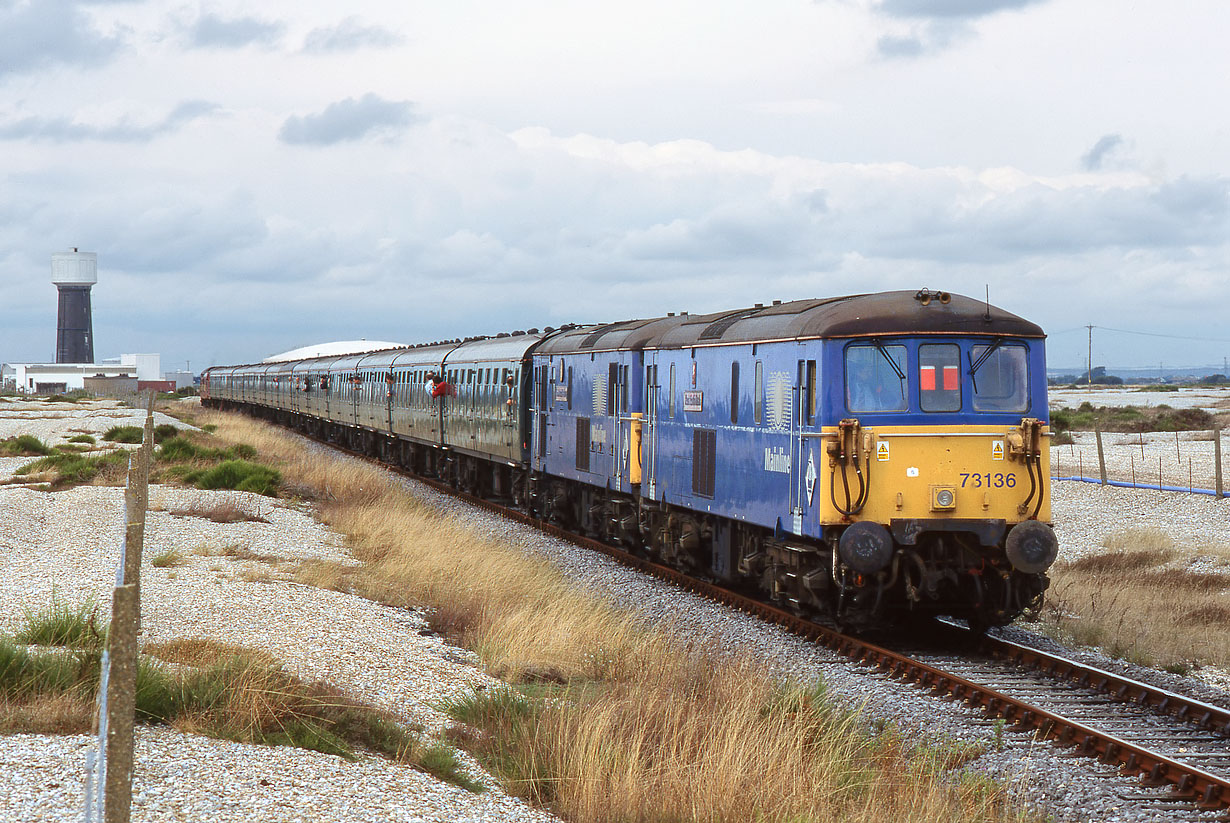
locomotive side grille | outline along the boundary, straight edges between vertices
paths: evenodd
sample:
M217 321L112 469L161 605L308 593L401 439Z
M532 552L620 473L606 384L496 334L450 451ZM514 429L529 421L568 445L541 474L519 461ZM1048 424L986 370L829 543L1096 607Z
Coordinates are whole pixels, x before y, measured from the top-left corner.
M590 472L590 428L591 422L588 417L578 417L576 421L576 468L581 471Z
M712 498L715 493L716 455L716 430L694 429L693 436L692 489L694 495Z

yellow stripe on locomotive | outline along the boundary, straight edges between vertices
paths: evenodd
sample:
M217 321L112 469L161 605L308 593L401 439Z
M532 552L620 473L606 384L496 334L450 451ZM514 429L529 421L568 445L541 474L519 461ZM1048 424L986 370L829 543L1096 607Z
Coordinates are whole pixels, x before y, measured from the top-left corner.
M858 459L866 489L866 502L855 516L844 515L843 465L832 448L848 434L836 426L825 427L822 433L829 450L814 498L822 525L843 525L859 519L888 524L894 519L974 520L991 519L1013 524L1030 519L1050 522L1049 451L1033 439L1047 444L1050 430L1043 424L1026 422L1020 426L889 426L859 427ZM846 455L846 483L857 484L852 455Z

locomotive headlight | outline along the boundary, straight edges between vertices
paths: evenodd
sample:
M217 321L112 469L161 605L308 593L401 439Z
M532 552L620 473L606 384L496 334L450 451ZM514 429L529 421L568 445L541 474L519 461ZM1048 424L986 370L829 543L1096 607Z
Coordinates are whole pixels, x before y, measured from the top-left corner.
M934 511L946 511L955 509L956 505L956 491L955 487L947 486L931 486L931 509Z

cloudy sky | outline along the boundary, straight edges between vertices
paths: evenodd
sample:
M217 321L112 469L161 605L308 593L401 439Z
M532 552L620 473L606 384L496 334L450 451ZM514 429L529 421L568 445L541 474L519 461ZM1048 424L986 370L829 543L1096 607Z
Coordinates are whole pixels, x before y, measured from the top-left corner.
M99 283L94 290L96 354L159 350L165 368L243 362L314 341L361 338L412 342L530 327L738 307L756 302L923 286L982 296L1047 328L1052 365L1084 365L1088 324L1094 324L1094 364L1220 364L1230 348L1230 48L1230 4L1218 0L769 0L623 0L519 0L512 2L389 0L176 3L111 0L0 0L0 361L54 358L55 295L49 255L74 246L99 253Z

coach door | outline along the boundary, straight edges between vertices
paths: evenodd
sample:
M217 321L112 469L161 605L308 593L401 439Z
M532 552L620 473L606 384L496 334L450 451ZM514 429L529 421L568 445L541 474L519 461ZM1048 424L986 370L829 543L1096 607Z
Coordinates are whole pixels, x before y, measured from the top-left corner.
M534 397L535 421L533 436L534 441L532 450L534 467L539 470L544 469L547 450L548 436L548 375L549 365L541 364L534 367L535 389Z

